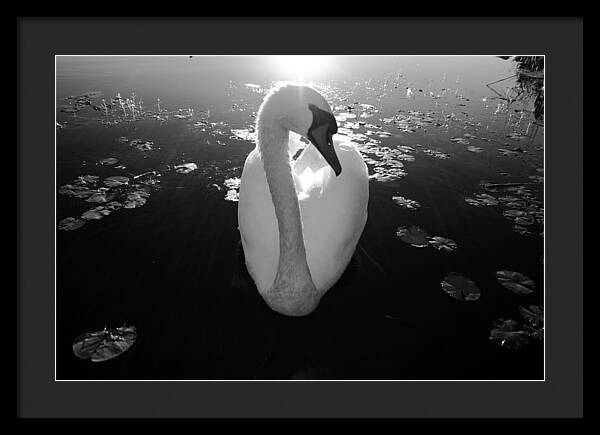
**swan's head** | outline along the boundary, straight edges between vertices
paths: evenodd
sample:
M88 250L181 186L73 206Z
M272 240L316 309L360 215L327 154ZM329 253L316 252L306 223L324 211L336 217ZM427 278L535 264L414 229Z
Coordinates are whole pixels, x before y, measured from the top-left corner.
M272 120L285 130L294 132L309 140L313 144L338 176L342 169L333 145L333 136L338 130L337 123L330 107L325 98L318 92L309 86L288 84L276 87L269 92L262 104L258 114L258 122L267 118Z

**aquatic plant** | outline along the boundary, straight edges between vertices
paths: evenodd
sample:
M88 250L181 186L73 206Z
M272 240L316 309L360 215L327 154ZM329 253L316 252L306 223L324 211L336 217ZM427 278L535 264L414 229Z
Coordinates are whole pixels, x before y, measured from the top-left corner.
M105 327L104 330L85 333L79 336L73 341L72 348L74 354L81 359L88 359L94 362L100 362L109 360L118 356L133 346L137 338L137 331L135 326L130 326L125 325L110 330Z
M451 239L438 236L434 236L429 240L429 244L436 249L442 251L450 252L454 251L457 247L457 243Z
M457 300L473 301L480 299L481 293L479 289L473 281L460 273L453 272L446 275L440 285L443 291L448 295Z
M173 168L177 171L175 172L182 174L186 174L198 169L197 165L194 163L186 163L184 164L177 165Z
M61 230L65 231L69 231L77 229L81 227L85 224L85 219L74 218L72 217L68 217L66 218L61 220L58 224L58 229Z
M528 277L518 272L506 270L501 270L496 272L496 277L499 283L506 288L515 293L522 295L527 295L533 293L535 290L535 283Z
M530 335L522 326L519 322L511 319L502 319L502 318L494 322L494 327L491 331L489 339L493 341L497 341L501 347L512 349L519 349L525 347L529 342Z
M414 247L418 247L420 248L429 246L429 234L424 230L416 226L406 227L401 226L397 228L396 235L404 242Z
M419 209L420 205L417 201L405 198L406 197L398 196L393 196L392 199L396 204L403 208L410 210L414 210Z

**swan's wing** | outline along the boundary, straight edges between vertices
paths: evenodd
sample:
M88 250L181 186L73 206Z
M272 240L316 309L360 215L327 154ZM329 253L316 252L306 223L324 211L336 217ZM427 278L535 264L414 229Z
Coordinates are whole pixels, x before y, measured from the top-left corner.
M307 257L313 280L318 289L325 289L334 284L344 271L353 254L366 222L369 193L369 184L367 167L356 147L350 143L334 143L342 168L341 174L336 177L332 169L328 167L323 170L322 193L300 200L300 204Z

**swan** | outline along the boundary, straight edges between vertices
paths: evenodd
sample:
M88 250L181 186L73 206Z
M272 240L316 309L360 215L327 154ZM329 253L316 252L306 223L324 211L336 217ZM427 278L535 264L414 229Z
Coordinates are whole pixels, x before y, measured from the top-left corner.
M333 135L337 133L337 123L325 98L313 88L305 85L285 84L273 87L265 97L259 109L256 120L256 145L245 160L240 184L238 208L238 222L247 270L252 278L261 297L272 310L288 316L305 316L314 311L325 293L337 282L350 262L366 223L369 194L368 170L362 156L348 138L338 134L334 141ZM303 149L296 160L291 158Z

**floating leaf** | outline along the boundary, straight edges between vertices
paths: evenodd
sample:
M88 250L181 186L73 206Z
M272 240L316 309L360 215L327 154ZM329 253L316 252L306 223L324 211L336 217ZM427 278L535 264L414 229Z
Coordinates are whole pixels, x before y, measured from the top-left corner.
M150 196L146 191L142 190L137 190L132 192L127 193L126 198L123 204L123 208L130 209L137 208L142 206L146 203L146 199Z
M129 177L119 176L112 176L110 177L109 177L104 180L104 184L110 187L115 187L125 185L127 185L129 181Z
M501 148L497 150L499 151L505 156L518 156L519 154L518 152L506 149L503 149Z
M496 276L501 285L517 294L521 294L525 295L533 293L535 288L535 283L531 279L524 275L518 272L505 270L501 270L496 272Z
M523 225L532 225L534 222L534 217L529 215L524 215L526 216L520 216L515 218L514 221L516 224Z
M412 226L408 228L400 226L397 230L396 235L404 242L414 247L425 247L429 246L428 242L429 236L425 231L416 226Z
M503 216L510 220L514 221L518 218L521 218L527 216L527 214L525 211L513 209L508 209L510 210L506 210L503 212Z
M70 196L78 198L87 198L98 192L94 189L89 189L89 188L81 185L75 184L68 184L60 187L58 193L62 195Z
M226 201L237 202L239 201L239 195L238 191L234 189L229 189L225 197L225 199Z
M252 131L248 129L231 129L231 133L235 136L241 139L253 142L256 140L256 132Z
M457 273L449 273L441 283L442 290L447 294L455 299L460 300L472 301L480 298L481 293L480 291L473 281L461 274Z
M420 205L417 201L405 198L406 197L398 196L393 196L392 199L396 204L403 208L410 210L414 210L419 209Z
M74 218L72 217L68 217L66 218L61 220L58 224L58 229L61 230L65 231L69 231L77 229L81 227L86 223L85 219Z
M98 220L111 213L111 210L108 209L102 206L98 206L98 207L85 211L81 216L83 219L88 220Z
M480 153L484 150L480 147L474 146L468 146L467 149L468 151L476 153Z
M104 165L113 165L117 163L118 163L118 159L110 157L109 158L101 159L99 162L99 164Z
M450 155L442 152L440 151L429 149L424 149L423 152L428 155L435 158L442 159L446 159L450 158Z
M448 252L452 252L457 248L457 244L453 240L439 236L435 236L429 240L429 244L438 250L442 250Z
M196 164L194 163L186 163L184 164L178 165L174 167L177 173L184 174L190 173L198 168Z
M241 181L240 178L229 178L224 181L224 184L227 188L232 189L238 189L240 186Z
M107 202L106 192L98 190L97 192L90 196L86 199L86 202L90 202L103 203Z
M480 194L475 194L473 198L469 197L466 197L465 200L468 204L479 207L480 206L494 206L499 204L499 202L496 198L491 195L483 193L478 193Z
M141 139L135 139L131 141L130 141L129 145L132 146L141 151L150 151L154 149L154 142L150 141L145 141Z
M544 316L543 312L543 308L539 306L530 304L525 307L521 306L518 307L519 312L522 317L531 325L542 325L543 323Z
M499 204L498 200L493 196L488 194L482 193L474 195L475 199L481 203L482 205L489 206L494 206Z
M90 175L87 175L83 176L79 176L77 180L77 183L80 184L95 184L99 179L99 177L98 176Z
M76 356L81 359L89 359L94 362L100 362L112 359L126 351L134 344L137 337L137 332L135 326L124 326L126 325L110 330L104 328L104 330L82 334L75 339L72 346L73 351Z
M450 141L453 142L464 145L469 145L470 143L471 142L463 137L453 137L455 138L451 138Z
M529 342L529 333L517 322L511 319L500 319L494 323L494 327L491 332L490 336L490 340L499 342L500 346L512 349L518 349L526 346Z
M526 139L526 136L523 135L519 133L514 132L509 134L505 137L507 137L514 140L521 140Z
M123 207L123 203L122 205L121 203L116 201L113 201L103 206L107 209L113 211L117 210Z

